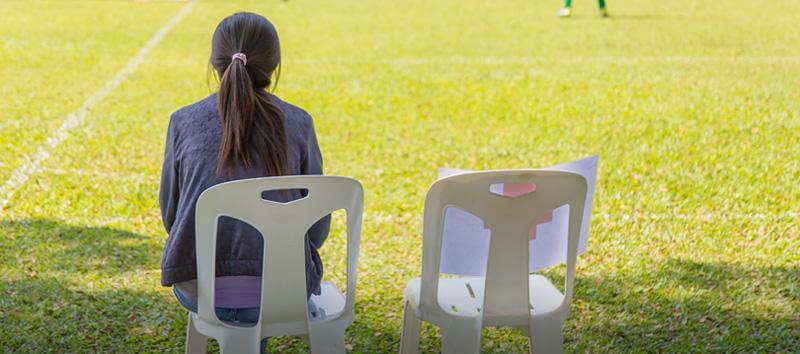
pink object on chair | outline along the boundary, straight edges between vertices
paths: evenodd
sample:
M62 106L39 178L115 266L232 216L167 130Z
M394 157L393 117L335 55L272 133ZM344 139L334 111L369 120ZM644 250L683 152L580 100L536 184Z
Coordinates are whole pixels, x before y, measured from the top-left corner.
M503 183L503 195L514 198L530 193L535 192L537 187L536 184L526 183ZM536 230L538 225L550 222L553 220L553 211L550 211L545 214L533 224L531 226L529 232L529 240L534 240L536 237ZM488 225L484 222L484 229L489 229Z

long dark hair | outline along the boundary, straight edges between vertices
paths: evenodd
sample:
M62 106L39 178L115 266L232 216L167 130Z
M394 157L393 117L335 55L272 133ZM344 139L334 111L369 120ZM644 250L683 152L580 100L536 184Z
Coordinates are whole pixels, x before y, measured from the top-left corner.
M218 97L218 107L223 133L218 157L217 174L227 169L230 174L236 161L248 169L258 164L258 158L265 165L267 175L277 176L288 174L287 142L284 121L284 115L273 97L266 89L270 87L273 73L278 77L280 61L280 48L277 32L272 24L265 17L252 13L240 12L221 20L213 35L210 62L217 74L220 82Z

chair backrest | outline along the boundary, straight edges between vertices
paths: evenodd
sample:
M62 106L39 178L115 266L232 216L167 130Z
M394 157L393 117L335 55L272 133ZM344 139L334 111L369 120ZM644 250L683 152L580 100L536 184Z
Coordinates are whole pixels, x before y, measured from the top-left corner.
M345 177L304 175L245 179L219 184L209 188L200 195L196 207L196 236L198 288L198 316L205 321L219 325L225 325L215 316L214 307L216 236L218 219L223 216L234 218L248 223L260 232L264 240L261 304L261 314L258 325L264 333L269 326L283 328L289 332L308 331L305 264L305 236L309 228L320 219L336 210L344 209L347 217L347 289L344 316L353 316L357 264L363 203L363 189L358 181ZM307 189L307 196L285 203L262 199L262 192L288 189Z
M423 262L421 292L421 305L424 311L445 315L437 302L444 219L448 208L457 207L482 219L491 231L482 315L486 317L518 317L520 323L526 323L530 315L529 292L529 230L544 214L564 205L569 205L567 265L564 300L560 306L568 306L571 299L577 250L587 189L587 183L584 177L574 173L536 170L502 170L458 174L438 180L430 188L426 196L423 226ZM498 183L532 184L536 185L535 191L521 196L511 197L496 194L490 191L490 186Z

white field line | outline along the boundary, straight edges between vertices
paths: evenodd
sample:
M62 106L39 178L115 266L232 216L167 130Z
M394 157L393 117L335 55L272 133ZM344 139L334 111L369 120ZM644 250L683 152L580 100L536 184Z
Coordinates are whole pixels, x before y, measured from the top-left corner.
M44 161L48 159L51 151L61 144L69 135L71 131L83 123L93 107L103 100L106 96L118 86L137 68L147 55L169 32L179 22L190 12L195 5L195 1L190 1L172 18L151 37L148 41L128 62L122 69L101 88L90 96L77 110L67 115L59 128L47 139L43 145L39 146L34 154L26 158L26 162L12 172L11 176L0 188L0 210L4 209L8 204L16 191L20 188L34 175L38 173Z
M800 56L772 56L758 57L744 56L740 57L732 56L717 57L709 56L637 56L631 57L609 56L584 57L470 57L452 56L454 57L408 57L379 59L337 58L305 58L285 60L286 64L313 65L336 64L380 64L403 65L446 64L476 64L493 65L516 64L561 63L572 64L585 63L637 64L642 63L679 63L686 64L709 63L753 63L757 64L788 63L800 64Z

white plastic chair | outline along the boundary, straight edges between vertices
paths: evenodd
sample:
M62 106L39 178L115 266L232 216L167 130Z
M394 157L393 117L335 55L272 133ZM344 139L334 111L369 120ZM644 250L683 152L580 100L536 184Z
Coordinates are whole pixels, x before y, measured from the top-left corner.
M216 338L223 353L259 353L261 338L286 335L302 335L309 343L313 353L345 353L345 329L353 322L357 263L363 207L363 190L359 182L350 178L329 176L286 176L239 180L216 185L203 192L197 201L196 214L196 237L198 285L198 313L189 313L186 344L186 353L206 353L207 337ZM217 221L223 215L244 221L256 228L264 238L261 306L259 320L254 326L236 326L220 321L215 314L214 305L215 260ZM321 318L309 319L306 292L304 241L307 230L319 219L339 209L345 209L347 218L347 291L345 296L331 283L322 283L321 295L312 297L313 303L327 315ZM308 196L284 204L262 199L261 192L282 189L307 189Z
M422 278L412 279L407 286L403 329L400 353L418 353L421 320L426 321L441 328L443 353L479 353L482 328L504 326L520 328L530 339L530 351L537 353L561 353L563 344L561 328L568 315L573 289L575 263L587 188L586 179L574 173L534 170L510 170L466 173L440 179L431 186L426 197L424 214ZM486 277L439 278L439 273L445 211L450 207L457 207L483 219L491 231ZM564 295L544 276L529 273L529 228L544 214L563 205L569 205L568 245L565 290ZM490 186L497 183L531 183L536 185L535 192L513 198L490 193Z

